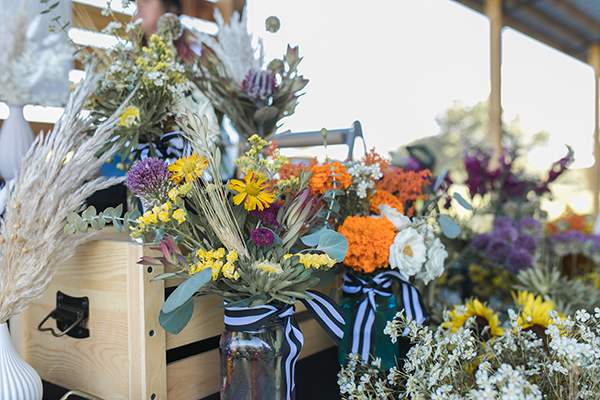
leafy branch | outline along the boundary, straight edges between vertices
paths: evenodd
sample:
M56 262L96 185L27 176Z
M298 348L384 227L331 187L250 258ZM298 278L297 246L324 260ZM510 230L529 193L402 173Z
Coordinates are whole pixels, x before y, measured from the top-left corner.
M123 205L121 204L115 208L109 207L98 214L94 206L89 207L79 215L77 212L67 212L67 223L64 228L64 234L73 234L77 232L83 233L87 233L89 226L96 230L102 230L107 223L112 223L115 228L119 233L123 233L123 226L127 233L132 223L135 224L135 220L141 216L140 212L137 210L130 212L126 212L122 218Z

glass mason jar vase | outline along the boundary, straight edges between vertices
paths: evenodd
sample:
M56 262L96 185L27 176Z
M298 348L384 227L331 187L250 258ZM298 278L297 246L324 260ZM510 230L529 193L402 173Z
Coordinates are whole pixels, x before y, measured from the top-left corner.
M275 318L262 327L254 331L242 331L236 332L224 331L221 336L219 349L220 355L221 383L220 396L221 400L285 400L289 389L286 384L283 348L284 344L284 330L285 322L280 318ZM290 399L295 399L295 393L291 393Z
M392 321L397 311L397 302L394 294L387 296L383 296L374 294L375 302L377 307L375 311L375 325L372 333L375 337L373 348L369 351L372 357L381 359L381 367L385 369L389 369L395 365L399 355L399 348L398 343L392 344L390 336L383 334L388 321ZM360 292L355 295L349 295L342 292L339 300L339 304L346 313L344 336L338 347L338 360L341 365L346 365L348 349L351 345L349 334L351 325L354 324L354 311L359 307L362 294Z

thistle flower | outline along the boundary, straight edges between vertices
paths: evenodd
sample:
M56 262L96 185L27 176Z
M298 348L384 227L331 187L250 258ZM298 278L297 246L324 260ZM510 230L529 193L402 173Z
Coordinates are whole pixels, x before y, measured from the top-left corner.
M271 245L274 241L274 233L268 229L264 228L259 228L254 230L251 234L251 238L254 243L259 246L266 246Z
M168 201L168 192L176 187L171 178L172 174L169 170L168 162L158 158L150 157L143 160L138 160L134 162L130 170L127 174L125 184L127 188L133 192L133 194L141 200L145 208L150 209L156 206L159 206Z
M506 267L508 271L515 274L524 269L531 267L533 264L533 259L530 253L526 250L522 248L514 247L510 253L506 258Z
M540 237L542 229L542 224L532 216L526 216L521 219L518 223L518 228L521 233L536 237Z
M516 239L518 235L518 231L514 227L507 225L501 225L503 226L496 227L493 229L492 234L495 237L500 238L507 241L512 242Z
M491 235L486 233L478 235L472 240L471 244L471 248L475 250L485 250L488 245L490 241Z
M537 239L531 236L524 234L519 235L514 243L514 248L525 249L529 254L533 255L537 249Z

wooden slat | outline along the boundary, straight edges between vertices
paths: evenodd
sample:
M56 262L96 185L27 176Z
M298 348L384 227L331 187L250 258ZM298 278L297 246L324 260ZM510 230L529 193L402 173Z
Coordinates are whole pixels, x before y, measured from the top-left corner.
M152 277L163 272L162 266L155 266L149 267L136 264L142 255L150 255L150 250L148 246L137 246L132 244L127 247L127 269L129 316L129 373L130 377L129 394L129 399L149 399L153 398L164 399L167 393L166 370L165 332L160 325L158 319L158 312L164 302L164 281L149 282ZM154 251L152 255L156 255Z
M223 316L223 308L214 308L223 304L221 298L215 295L209 295L194 299L194 313L189 323L179 334L175 335L168 333L166 335L166 348L167 350L216 336L220 335L224 331Z
M113 20L110 16L103 16L101 13L102 9L94 6L71 1L72 7L72 20L71 25L76 28L94 31L101 31L105 27ZM132 16L126 14L115 12L114 14L116 19L124 25L128 24L131 20Z
M49 288L41 298L31 303L30 307L21 315L21 356L38 371L42 379L66 388L79 389L101 398L109 399L129 399L129 388L128 323L127 277L123 265L127 264L126 251L127 243L101 242L89 242L77 248L76 254L59 268ZM56 307L56 294L58 290L75 297L89 297L89 325L90 337L85 339L76 339L66 336L55 338L48 332L38 332L37 325ZM56 326L51 319L46 326Z

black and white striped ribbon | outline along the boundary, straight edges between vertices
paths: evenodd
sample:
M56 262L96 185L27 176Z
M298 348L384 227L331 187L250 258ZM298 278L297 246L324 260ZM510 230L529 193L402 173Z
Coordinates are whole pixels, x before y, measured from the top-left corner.
M350 324L347 353L358 353L364 360L368 360L373 351L376 335L375 330L375 312L377 308L375 295L388 297L392 295L392 284L395 280L400 284L401 298L402 306L399 311L403 308L406 317L411 318L422 324L426 318L426 311L420 294L413 285L396 271L381 272L371 279L367 281L352 275L344 274L343 293L348 296L361 296L358 300L358 306L354 308ZM408 333L406 328L404 334Z
M246 307L226 307L224 313L224 321L226 330L234 332L241 331L250 331L257 330L268 323L272 318L280 318L284 320L284 333L283 354L287 400L291 400L291 395L295 388L295 366L304 342L304 338L294 317L294 308L291 304L284 305L263 305L250 308ZM332 338L338 343L343 336L345 313L333 300L319 292L309 290L308 292L314 299L300 299L312 315Z

